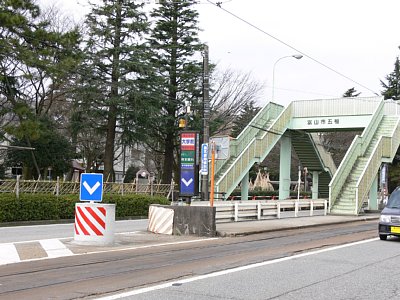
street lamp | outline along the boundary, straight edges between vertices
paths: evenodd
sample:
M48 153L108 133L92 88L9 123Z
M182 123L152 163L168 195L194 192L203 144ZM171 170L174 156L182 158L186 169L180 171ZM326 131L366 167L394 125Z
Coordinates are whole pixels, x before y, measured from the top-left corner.
M277 63L281 60L285 58L289 58L292 57L299 60L300 59L304 56L302 55L296 54L294 55L284 56L280 58L274 63L273 70L273 75L272 92L272 101L274 100L274 96L275 80L275 68Z

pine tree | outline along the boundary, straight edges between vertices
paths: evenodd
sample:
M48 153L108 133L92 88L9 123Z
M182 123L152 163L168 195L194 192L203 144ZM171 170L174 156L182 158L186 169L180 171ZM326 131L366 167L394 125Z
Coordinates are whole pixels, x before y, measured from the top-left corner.
M114 181L115 177L113 168L115 147L117 140L117 129L124 126L126 116L125 111L132 111L131 107L135 107L135 101L139 98L135 95L137 91L137 79L146 71L146 63L142 61L145 57L144 51L145 47L142 38L148 28L147 18L143 10L144 3L132 0L104 0L100 5L93 5L91 13L87 16L88 37L86 44L86 69L82 78L83 84L82 94L86 95L85 99L78 99L80 111L90 112L97 121L97 127L103 130L106 137L104 153L104 175L106 180Z
M196 52L200 53L203 47L198 39L198 12L192 7L195 1L160 0L159 5L151 14L155 21L155 25L151 32L149 44L153 51L151 60L156 72L153 87L154 94L157 99L157 112L152 118L152 126L149 130L149 141L153 149L160 151L163 156L162 182L167 183L171 181L173 169L176 165L175 154L178 150L177 140L179 131L178 124L178 118L183 117L185 101L191 103L192 107L199 107L198 102L201 96L202 65L200 61L196 61L193 57Z
M234 120L234 124L232 128L231 136L233 137L237 137L250 122L254 117L260 109L260 108L255 105L255 101L251 100L250 102L244 104L243 108L242 108L239 116Z
M387 84L382 81L380 82L384 89L382 93L385 99L400 100L400 64L399 57L397 57L394 66L394 70L389 74L385 77ZM389 192L391 192L399 185L400 179L400 149L398 149L394 159L389 169Z
M357 92L355 88L353 87L349 89L341 96L344 97L358 97L361 93L362 92Z
M47 117L54 103L54 92L67 82L74 70L79 60L79 51L77 47L79 40L79 34L76 29L60 32L51 28L51 21L42 17L40 9L32 0L1 0L0 5L0 97L1 105L0 110L1 122L0 138L13 137L23 140L29 148L32 142L39 139L44 134L41 117ZM36 159L41 153L30 152L31 158L38 176L41 172Z
M382 92L382 94L386 100L387 99L400 100L400 64L399 57L397 57L395 62L394 65L394 69L392 73L388 74L385 78L387 82L387 83L381 81L381 84L384 89Z

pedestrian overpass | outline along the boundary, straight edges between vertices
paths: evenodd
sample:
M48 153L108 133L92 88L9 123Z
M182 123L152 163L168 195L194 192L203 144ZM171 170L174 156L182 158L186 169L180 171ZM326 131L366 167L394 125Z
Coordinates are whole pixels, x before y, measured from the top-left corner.
M287 199L290 195L290 186L291 152L293 148L296 153L302 166L306 166L313 179L312 199L323 198L329 199L329 210L331 214L358 215L362 210L363 202L369 199L370 208L378 208L378 174L382 163L391 163L399 146L400 140L400 105L393 101L388 101L380 97L356 97L334 99L295 101L285 108L272 102L263 107L259 112L244 129L237 138L231 140L229 146L229 156L223 160L217 160L215 167L215 193L225 193L228 197L237 186L241 185L242 200L248 198L249 170L256 163L261 163L276 144L280 141L279 199ZM347 131L350 130L362 130L362 134L356 136L338 168L337 169L330 155L317 141L318 137L317 132Z

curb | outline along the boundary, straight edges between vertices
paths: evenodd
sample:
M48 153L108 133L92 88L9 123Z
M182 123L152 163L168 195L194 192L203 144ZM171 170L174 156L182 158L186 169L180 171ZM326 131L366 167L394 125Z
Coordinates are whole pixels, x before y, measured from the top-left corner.
M317 227L321 226L341 224L351 223L364 222L374 220L378 220L380 216L366 216L362 217L359 217L359 219L343 220L324 223L315 224L295 225L287 227L267 229L269 228L262 229L258 229L249 231L237 232L232 232L228 233L223 231L216 230L216 235L219 237L235 237L246 236L256 234L272 232L291 230L305 228Z

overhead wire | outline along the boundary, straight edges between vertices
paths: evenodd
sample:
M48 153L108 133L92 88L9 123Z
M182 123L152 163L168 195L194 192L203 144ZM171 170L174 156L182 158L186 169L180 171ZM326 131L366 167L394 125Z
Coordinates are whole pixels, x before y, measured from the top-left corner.
M308 58L318 64L329 70L346 79L367 90L371 92L376 95L380 95L377 92L371 89L357 81L346 75L338 71L324 63L316 59L304 52L298 49L286 42L278 38L246 20L233 13L222 7L219 2L215 3L210 0L205 0L209 3L218 8L223 10L223 11L244 23L266 35L282 44L291 49Z

